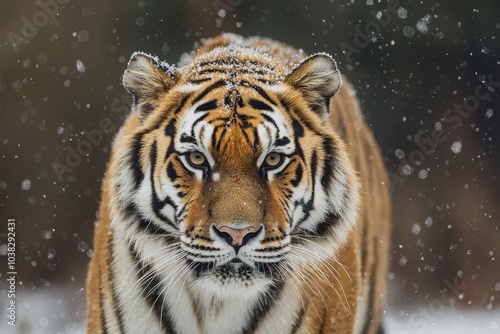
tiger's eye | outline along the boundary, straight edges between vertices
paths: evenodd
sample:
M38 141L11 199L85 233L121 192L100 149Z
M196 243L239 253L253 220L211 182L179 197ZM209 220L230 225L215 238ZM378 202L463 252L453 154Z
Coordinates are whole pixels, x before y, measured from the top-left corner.
M282 160L282 156L280 154L276 153L271 153L267 155L265 159L265 163L270 167L276 167L280 164Z
M206 157L200 152L196 151L189 153L188 158L190 163L195 166L199 166L203 165L206 161Z

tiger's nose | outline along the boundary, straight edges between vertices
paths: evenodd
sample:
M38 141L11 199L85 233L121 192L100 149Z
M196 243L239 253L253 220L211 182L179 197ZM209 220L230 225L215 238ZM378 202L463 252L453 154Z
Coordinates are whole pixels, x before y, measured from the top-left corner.
M214 225L212 225L214 232L220 237L224 239L227 243L231 245L235 248L239 248L247 243L252 239L256 237L260 232L264 226L260 226L257 230L254 226L249 226L242 228L234 228L227 226L223 226L220 228L218 228Z

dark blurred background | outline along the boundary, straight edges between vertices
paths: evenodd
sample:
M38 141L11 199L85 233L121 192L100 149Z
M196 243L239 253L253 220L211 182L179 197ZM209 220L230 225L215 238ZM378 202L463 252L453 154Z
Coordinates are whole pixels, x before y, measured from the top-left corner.
M1 310L7 306L7 219L16 219L18 323L17 332L81 332L85 313L84 287L87 265L91 255L93 226L98 208L101 183L113 138L123 120L129 101L120 80L132 51L144 51L174 64L200 40L224 32L265 36L288 43L311 53L325 51L331 53L356 90L364 113L379 143L391 176L394 205L394 219L388 309L411 331L411 322L429 318L414 310L418 305L436 318L446 310L497 312L500 295L500 181L500 18L500 3L493 1L375 1L371 0L307 1L196 0L174 1L145 0L135 1L111 1L41 0L4 3L0 14L0 285ZM113 130L104 133L99 126L110 119ZM498 330L499 319L490 323L490 329ZM14 330L5 326L3 310L0 329Z

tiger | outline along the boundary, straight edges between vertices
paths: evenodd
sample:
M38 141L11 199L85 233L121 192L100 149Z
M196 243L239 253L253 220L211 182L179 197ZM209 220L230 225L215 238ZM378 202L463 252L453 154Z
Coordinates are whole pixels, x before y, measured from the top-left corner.
M157 333L216 334L257 333L382 333L389 258L391 210L387 176L380 150L362 115L353 89L341 74L334 59L327 53L308 54L284 43L261 37L245 37L227 33L199 43L174 66L142 51L133 53L122 78L124 87L131 95L132 102L130 114L115 137L102 187L102 193L87 281L88 333Z

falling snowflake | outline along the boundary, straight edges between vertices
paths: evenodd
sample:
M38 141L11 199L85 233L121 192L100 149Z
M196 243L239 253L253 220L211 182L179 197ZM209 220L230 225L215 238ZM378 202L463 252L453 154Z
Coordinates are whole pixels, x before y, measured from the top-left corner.
M81 60L77 60L76 63L76 67L78 72L83 73L84 73L86 68L85 67L85 66Z
M418 235L421 231L421 225L418 223L414 223L416 224L413 224L412 228L412 232L414 235Z
M461 141L455 141L451 146L451 148L452 152L456 154L460 153L462 149L462 145Z
M406 19L407 17L407 10L405 8L401 7L399 7L397 11L397 14L400 19Z
M397 158L402 159L406 156L405 155L404 151L400 149L396 149L395 152L394 152Z
M21 186L22 190L25 190L26 191L31 189L31 181L29 179L25 179L24 181L23 179Z

